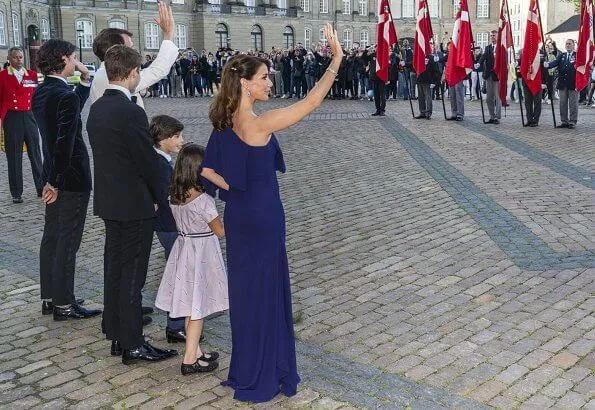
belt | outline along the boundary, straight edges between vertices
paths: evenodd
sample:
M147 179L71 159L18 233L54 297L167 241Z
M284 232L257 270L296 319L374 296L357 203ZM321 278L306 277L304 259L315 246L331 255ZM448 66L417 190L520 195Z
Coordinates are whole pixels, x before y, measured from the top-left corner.
M178 234L179 236L192 238L196 238L209 237L214 235L213 231L209 232L191 233L186 233L182 231L179 231Z

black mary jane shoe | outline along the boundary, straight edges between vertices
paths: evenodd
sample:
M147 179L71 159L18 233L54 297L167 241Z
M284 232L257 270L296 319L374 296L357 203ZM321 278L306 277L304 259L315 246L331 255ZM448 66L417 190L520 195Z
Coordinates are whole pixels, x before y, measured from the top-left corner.
M181 371L182 375L188 375L197 373L201 373L210 372L218 368L218 362L205 362L208 364L204 366L200 364L200 359L197 359L194 364L186 364L182 363L181 367Z
M212 362L216 361L219 357L219 353L215 351L211 351L213 352L206 353L208 356L205 356L205 354L205 352L203 352L202 356L198 358L198 360L206 362Z
M113 340L111 343L111 347L110 352L111 356L121 356L123 350L119 341Z
M54 309L54 305L52 301L42 301L42 315L48 315L53 313ZM76 299L75 304L79 305L83 305L86 301L83 299Z

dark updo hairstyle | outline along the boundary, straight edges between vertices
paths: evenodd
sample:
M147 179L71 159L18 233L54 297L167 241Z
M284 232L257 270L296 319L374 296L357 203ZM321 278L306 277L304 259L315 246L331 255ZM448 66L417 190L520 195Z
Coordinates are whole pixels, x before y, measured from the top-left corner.
M169 190L170 198L170 203L174 205L183 205L190 196L190 189L195 189L200 192L204 192L204 188L200 176L202 168L200 166L204 157L204 148L194 143L189 143L184 145L178 154L172 176L171 185Z
M238 108L242 94L242 87L240 79L252 80L262 65L265 65L269 69L269 61L258 57L246 55L239 55L228 59L223 69L221 76L221 83L220 90L210 108L209 117L216 131L220 131L233 126L232 120L232 116Z

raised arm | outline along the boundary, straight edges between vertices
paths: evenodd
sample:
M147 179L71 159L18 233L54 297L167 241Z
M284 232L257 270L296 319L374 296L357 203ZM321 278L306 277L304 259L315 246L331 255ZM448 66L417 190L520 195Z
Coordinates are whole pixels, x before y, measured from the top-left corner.
M269 135L274 132L287 128L295 124L308 115L321 105L329 90L333 85L343 57L343 51L336 32L329 23L325 25L325 36L333 54L333 58L329 67L321 78L307 95L304 99L288 107L269 111L261 115L255 123L259 129L258 133L262 135Z

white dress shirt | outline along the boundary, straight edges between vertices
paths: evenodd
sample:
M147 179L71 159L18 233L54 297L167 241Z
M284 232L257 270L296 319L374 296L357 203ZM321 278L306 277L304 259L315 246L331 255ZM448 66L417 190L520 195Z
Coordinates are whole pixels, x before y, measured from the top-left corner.
M164 76L168 75L172 65L174 64L178 56L178 48L171 40L164 40L161 45L159 52L156 58L149 67L141 70L140 82L134 94L137 98L137 105L144 108L143 102L139 92L147 88L161 80ZM90 99L92 103L102 96L109 83L105 69L105 63L102 62L94 77L91 88Z

